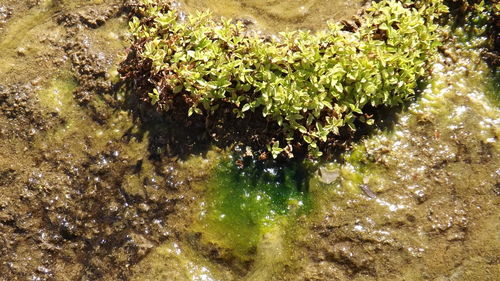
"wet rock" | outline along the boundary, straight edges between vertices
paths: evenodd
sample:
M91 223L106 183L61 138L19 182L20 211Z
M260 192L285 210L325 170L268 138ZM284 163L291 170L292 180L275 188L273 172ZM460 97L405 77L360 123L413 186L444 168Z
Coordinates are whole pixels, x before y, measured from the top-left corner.
M340 175L340 170L338 169L329 169L325 167L321 167L319 170L319 174L320 176L319 180L324 183L326 184L330 184L337 180Z
M40 108L34 87L29 84L24 85L13 85L8 87L0 86L0 126L1 134L5 136L13 136L25 139L31 139L41 131L45 131L61 123L62 120L56 116L45 112Z
M250 26L255 25L256 22L255 19L247 18L238 18L231 21L234 23L240 23L244 25L245 27L249 27Z
M4 115L9 118L13 119L19 116L26 116L33 115L33 111L36 106L33 104L36 102L36 98L31 94L32 90L27 86L15 86L9 89L2 87L0 93L0 109Z
M87 26L93 28L97 28L105 23L107 19L109 19L112 14L112 10L109 10L103 13L102 11L97 11L93 9L88 9L88 10L80 12L79 15L80 21Z
M111 144L100 145L101 139L78 129L68 134L65 130L69 122L57 114L41 107L37 99L39 88L46 85L46 76L32 72L22 74L19 80L34 81L26 84L17 83L17 76L0 82L0 140L0 280L126 280L129 266L136 263L153 247L171 235L173 229L181 229L186 223L185 217L189 209L185 207L189 200L181 201L181 195L192 197L186 183L179 186L177 176L168 177L169 182L179 187L174 191L166 188L167 180L149 169L143 172L156 180L143 186L144 175L134 172L134 165L138 159L129 155L126 142L115 135ZM90 28L99 28L104 21L116 16L125 10L123 1L107 1L98 7L85 1L75 1L64 7L65 2L54 1L55 5L64 5L54 17L62 24L56 28L61 32L50 33L42 43L56 48L47 48L50 62L67 67L67 61L71 63L77 83L80 87L75 94L80 104L89 106L74 109L89 121L84 124L105 130L117 124L106 124L107 112L114 110L100 99L110 84L106 79L106 73L115 55L108 50L96 50L95 43L102 38L95 38ZM148 192L138 195L126 192L123 184L131 176L133 184ZM52 19L40 24L53 27ZM6 15L1 3L0 17ZM58 69L49 68L45 71L56 73ZM47 132L47 138L36 138ZM57 16L66 13L76 16ZM19 56L25 52L18 48ZM178 219L170 218L174 212ZM26 0L21 5L26 9ZM72 9L73 3L79 9ZM25 59L31 58L27 52Z
M56 22L66 27L74 27L83 26L83 27L96 29L105 24L107 20L117 15L121 11L122 6L118 5L112 6L105 6L100 8L96 7L91 7L85 8L77 12L70 12L61 14L56 18Z
M81 36L74 39L65 45L64 48L72 64L72 68L76 74L76 79L78 83L78 87L73 93L79 104L84 105L89 109L92 114L92 118L96 121L102 123L109 118L109 114L106 105L101 98L110 91L112 84L107 78L108 69L111 62L109 58L102 53L98 53L92 52L86 36Z
M2 5L0 5L0 30L7 22L11 17L12 15L12 9L6 6Z
M18 47L20 48L16 49L16 54L21 57L24 57L26 54L26 49L23 47Z
M331 261L348 267L351 273L355 273L363 271L369 271L370 265L372 258L368 255L361 249L359 247L347 242L336 243L331 249L327 249L326 257L328 261Z
M188 235L187 240L188 238L189 243L193 245L197 252L202 253L212 260L219 264L229 267L237 276L243 276L248 273L253 262L253 260L243 260L235 256L232 249L225 248L220 246L213 243L204 243L203 238L201 233L193 233ZM254 248L249 250L254 254L258 251Z
M451 231L447 233L446 240L449 241L461 241L465 239L465 232L460 230L454 230L456 231Z
M361 190L365 193L365 195L373 199L377 198L376 194L370 189L369 185L365 184L361 184L360 186Z
M10 168L6 169L0 170L0 186L6 186L11 184L16 180L17 174L15 170Z
M420 204L424 203L428 198L427 194L425 190L426 189L419 189L421 188L414 190L413 195L414 197L417 201Z

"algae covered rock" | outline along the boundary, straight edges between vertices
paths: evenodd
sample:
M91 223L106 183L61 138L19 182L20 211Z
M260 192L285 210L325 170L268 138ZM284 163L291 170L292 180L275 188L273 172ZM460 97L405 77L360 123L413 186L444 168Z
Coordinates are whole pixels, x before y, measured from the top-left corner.
M411 1L384 0L372 3L355 27L330 22L327 29L319 32L299 31L282 33L278 36L265 37L248 32L242 23L226 20L213 20L208 13L185 16L177 11L167 2L152 0L143 0L136 17L131 20L130 27L134 41L127 59L123 64L120 72L143 100L154 105L161 111L203 116L208 119L215 115L224 122L219 113L238 118L261 116L254 122L267 122L272 131L259 131L254 133L271 135L261 145L275 157L282 153L290 158L302 147L307 147L310 155L314 157L321 156L323 148L340 134L342 127L354 132L357 122L373 124L373 116L367 113L367 108L396 106L414 97L417 82L426 75L427 64L433 57L440 43L436 20L446 9L441 0Z

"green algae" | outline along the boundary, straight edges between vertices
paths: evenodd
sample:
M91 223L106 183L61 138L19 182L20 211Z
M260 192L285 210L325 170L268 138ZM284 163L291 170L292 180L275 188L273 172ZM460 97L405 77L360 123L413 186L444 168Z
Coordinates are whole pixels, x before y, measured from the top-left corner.
M42 23L50 19L51 14L50 13L53 6L53 0L45 0L40 2L39 7L33 9L25 16L12 23L7 26L7 30L4 34L0 34L0 49L5 50L10 50L14 49L19 46L19 42L24 40L27 34L38 26Z
M204 192L204 196L192 204L199 206L193 211L194 223L188 222L190 233L185 240L169 240L156 248L139 264L133 268L133 280L247 280L252 281L272 279L287 262L291 251L288 240L295 235L295 220L301 218L313 208L307 192L307 173L302 163L290 163L279 165L252 160L248 158L237 161L225 152L212 149L205 156L191 156L187 160L178 162L178 176L182 177L189 176L193 188ZM217 256L224 262L214 262L213 255ZM228 270L226 262L232 264Z
M77 83L71 71L64 70L57 74L49 81L47 86L42 89L38 92L38 97L41 106L50 112L55 112L64 120L61 125L54 131L49 132L39 140L41 146L50 143L71 143L75 147L75 151L79 151L83 138L80 136L85 136L90 137L97 146L102 148L111 139L118 139L122 136L124 131L132 125L131 120L126 116L128 115L125 111L121 111L122 114L117 114L113 115L113 120L104 126L100 126L94 122L87 112L80 107L74 98L73 93L77 86Z
M288 167L267 167L262 163L249 160L243 162L243 167L236 166L232 160L221 161L207 185L207 197L202 206L198 223L195 227L201 230L207 241L214 241L223 248L231 249L237 257L247 261L255 253L264 234L277 232L276 226L286 225L289 219L307 211L311 206L306 190L304 175L297 163Z
M2 50L0 57L2 61L0 65L0 76L5 76L10 71L15 68L18 63L19 57L23 57L27 56L36 55L44 52L43 45L34 43L38 38L41 23L48 22L51 18L52 4L52 0L41 1L40 6L31 9L27 12L26 16L12 21L7 24L3 33L0 33L0 50Z
M168 242L155 248L146 258L143 262L145 266L134 270L135 275L130 280L145 281L168 280L212 281L215 280L222 280L223 276L212 273L217 271L217 266L210 263L207 259L202 257L195 251L188 246L174 242ZM167 265L175 265L170 267Z
M77 84L74 78L70 72L67 71L52 79L49 84L46 88L40 91L38 97L41 105L52 111L57 113L65 117L69 116L74 109L75 109L76 103L73 97L72 92L77 88Z
M264 0L249 0L245 1L231 0L180 0L180 8L190 13L194 13L200 10L209 10L213 12L215 16L230 18L243 18L256 26L260 30L272 33L288 30L304 29L315 30L326 27L327 20L336 20L347 19L357 14L366 1L360 0L353 1L339 0L296 0L292 1L274 0L270 1Z

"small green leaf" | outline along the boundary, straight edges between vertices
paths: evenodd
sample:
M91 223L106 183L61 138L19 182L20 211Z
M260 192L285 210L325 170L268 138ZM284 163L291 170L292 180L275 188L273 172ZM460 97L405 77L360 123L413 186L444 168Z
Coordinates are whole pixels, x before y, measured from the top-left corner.
M248 111L251 107L251 105L247 103L248 104L246 104L243 106L241 111L244 112Z

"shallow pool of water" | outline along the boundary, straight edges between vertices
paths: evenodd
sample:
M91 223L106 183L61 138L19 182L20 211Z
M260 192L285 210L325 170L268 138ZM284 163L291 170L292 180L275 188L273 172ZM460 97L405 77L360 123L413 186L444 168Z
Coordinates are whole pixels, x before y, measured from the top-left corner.
M160 125L148 126L133 118L123 102L126 98L122 92L105 91L105 81L113 80L113 72L125 47L126 20L121 8L122 0L29 1L23 2L9 1L0 3L2 18L0 41L0 59L5 62L0 68L0 233L0 279L20 280L355 280L492 280L498 275L500 183L500 112L496 100L499 92L490 69L480 58L481 39L473 42L458 36L448 44L432 66L432 75L420 96L399 114L392 126L356 143L335 162L323 164L318 171L305 171L295 162L268 166L229 158L227 151L215 148L181 157L165 154L169 145L185 145L185 139L171 141ZM349 4L343 1L236 1L216 2L187 0L180 6L213 8L217 15L250 19L269 32L297 28L319 29L326 19L342 17L358 8L362 1ZM97 18L102 19L96 26L93 21Z
M326 22L330 20L335 20L348 19L358 13L361 8L366 2L365 0L260 0L179 0L180 7L189 13L193 13L197 10L209 10L213 12L215 16L221 16L234 19L244 19L254 30L262 30L272 33L300 29L317 30L326 27Z

